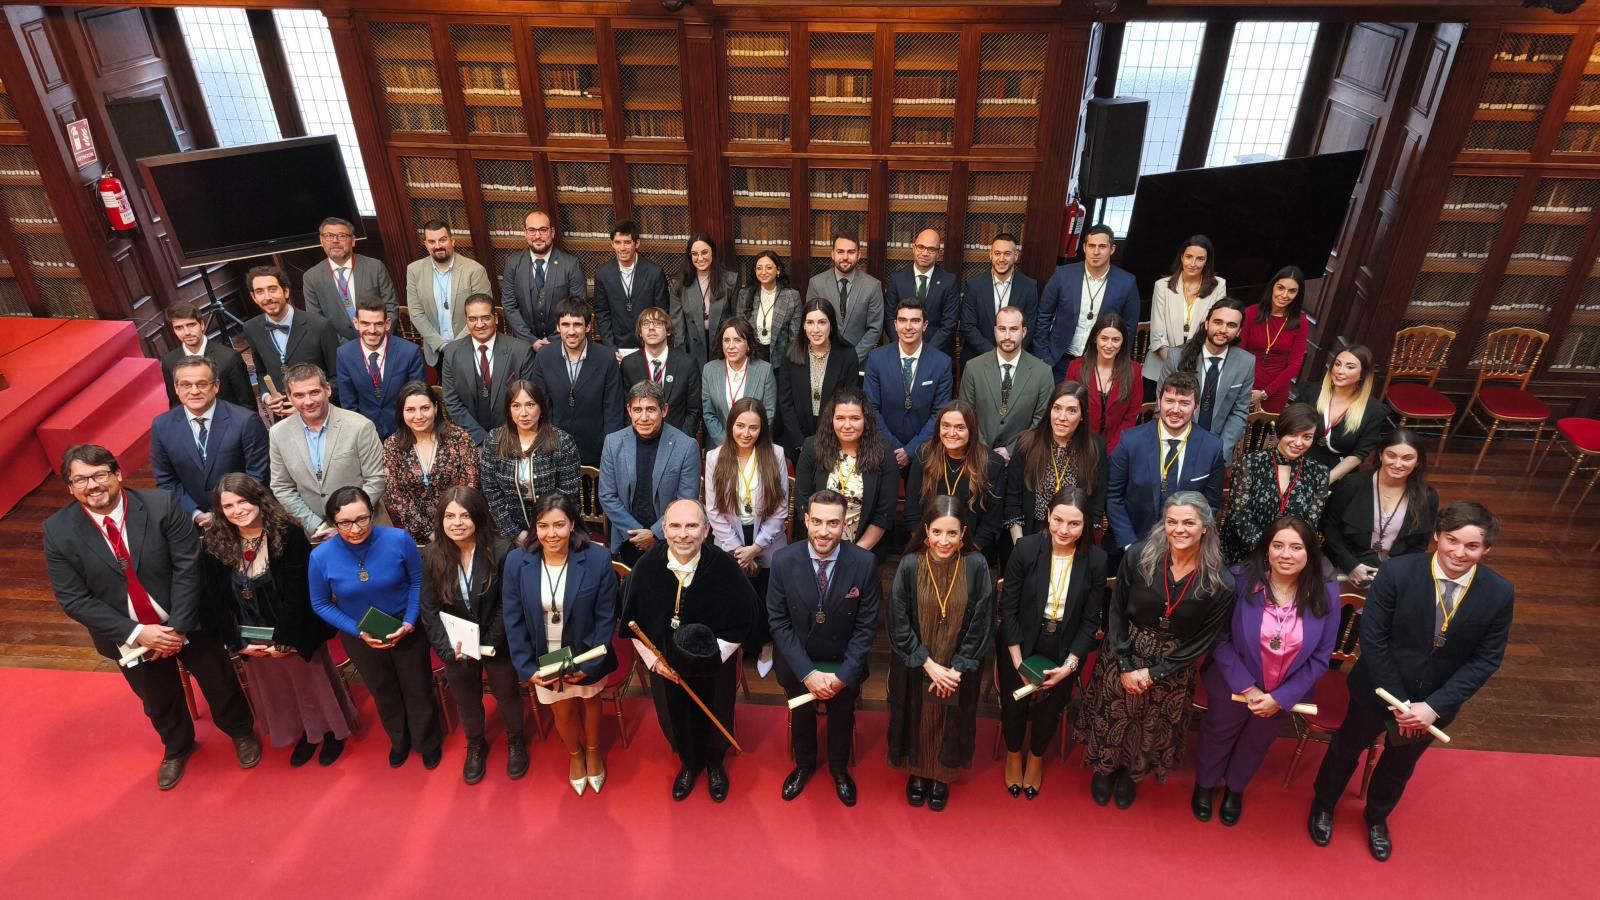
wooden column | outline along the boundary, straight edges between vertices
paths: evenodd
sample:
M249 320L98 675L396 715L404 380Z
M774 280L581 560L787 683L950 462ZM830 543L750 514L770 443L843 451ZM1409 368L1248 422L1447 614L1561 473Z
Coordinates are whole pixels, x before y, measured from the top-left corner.
M713 236L721 247L730 248L732 235L725 206L712 200L728 195L722 151L724 146L719 112L722 108L723 84L718 74L720 69L714 30L711 22L687 22L684 27L683 87L685 128L685 139L690 152L688 167L692 224L692 230L703 230Z
M1204 167L1208 151L1235 27L1231 20L1207 23L1201 48L1178 157L1175 170Z
M265 9L246 10L246 17L262 68L264 79L281 135L285 138L301 137L308 134L294 90L287 58L273 12Z

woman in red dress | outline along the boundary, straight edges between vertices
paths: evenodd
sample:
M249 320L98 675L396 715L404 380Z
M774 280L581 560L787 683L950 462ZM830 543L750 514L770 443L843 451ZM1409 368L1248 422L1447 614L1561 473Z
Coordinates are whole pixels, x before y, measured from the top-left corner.
M1253 399L1266 411L1280 413L1287 404L1291 382L1303 367L1308 332L1302 310L1305 275L1296 266L1286 266L1277 272L1258 304L1255 314L1246 317L1241 336L1241 346L1256 357Z
M1131 346L1124 339L1130 328L1119 315L1110 313L1102 315L1093 323L1083 355L1069 364L1064 381L1076 381L1085 386L1089 392L1088 416L1092 430L1106 441L1106 453L1114 452L1124 431L1135 425L1142 406L1140 388L1142 374L1140 365L1131 359Z

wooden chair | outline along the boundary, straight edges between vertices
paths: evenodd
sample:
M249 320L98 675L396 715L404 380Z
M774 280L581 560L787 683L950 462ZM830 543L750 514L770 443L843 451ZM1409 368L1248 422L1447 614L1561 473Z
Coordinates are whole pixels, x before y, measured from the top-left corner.
M1419 325L1397 331L1386 372L1381 397L1386 404L1398 414L1400 427L1441 428L1440 454L1442 454L1457 412L1455 405L1433 386L1447 361L1456 332L1439 326ZM1400 378L1423 379L1425 383L1410 381L1395 383Z
M399 303L397 313L393 326L393 333L397 336L416 344L421 345L423 339L411 321L408 306L404 303Z
M638 659L631 638L631 633L626 631L626 626L619 623L619 634L612 642L612 650L617 656L617 668L608 676L605 686L597 696L602 704L612 703L617 721L621 743L625 749L630 745L622 700L631 685L638 663ZM626 564L614 560L611 565L620 582L624 584L631 570Z
M1553 433L1535 467L1535 472L1542 468L1551 448L1561 442L1563 452L1573 459L1573 464L1559 492L1555 502L1559 504L1569 486L1591 457L1600 457L1600 420L1580 417L1566 417L1557 420ZM1594 469L1574 509L1574 513L1581 507L1600 478L1600 463Z
M1246 428L1236 449L1231 465L1238 466L1248 454L1261 450L1274 448L1277 442L1275 427L1279 414L1262 410L1251 413L1247 419Z
M1327 744L1343 722L1349 707L1348 669L1359 657L1358 632L1365 599L1361 594L1343 593L1340 598L1341 609L1348 607L1352 613L1338 635L1332 659L1340 668L1330 668L1315 686L1312 702L1318 706L1318 713L1310 717L1291 712L1291 720L1297 735L1297 744L1284 778L1284 788L1290 787L1307 742L1314 739ZM1359 796L1364 798L1377 762L1382 739L1381 733L1368 749Z
M1546 333L1531 329L1513 327L1495 330L1486 335L1475 388L1463 413L1486 430L1485 442L1471 470L1476 473L1496 435L1508 431L1534 433L1534 442L1527 468L1531 469L1543 429L1551 414L1549 406L1526 389L1550 336Z
M598 531L601 537L601 543L609 543L609 521L599 503L598 490L600 475L599 469L593 466L583 465L580 469L581 478L579 503L581 523L592 533Z
M1136 419L1136 424L1144 424L1154 419L1156 415L1157 403L1153 401L1142 404L1140 411Z
M1150 332L1150 321L1138 322L1135 331L1133 347L1131 353L1131 358L1141 364L1149 350Z

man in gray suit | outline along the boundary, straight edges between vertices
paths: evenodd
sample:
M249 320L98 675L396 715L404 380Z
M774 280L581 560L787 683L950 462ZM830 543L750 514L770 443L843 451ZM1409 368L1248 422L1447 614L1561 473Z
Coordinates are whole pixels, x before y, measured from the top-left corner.
M1237 298L1226 297L1215 303L1208 314L1204 329L1196 333L1184 346L1182 354L1168 353L1161 373L1163 378L1173 371L1184 369L1194 373L1202 386L1194 417L1195 424L1221 439L1223 459L1231 464L1237 444L1243 435L1250 412L1256 362L1253 355L1234 344L1238 340L1247 307Z
M555 247L556 229L547 213L536 209L525 217L525 233L529 253L518 253L509 259L502 276L501 304L505 311L510 331L531 344L536 352L554 339L557 323L553 312L555 304L569 296L587 298L587 286L581 263L575 256Z
M319 313L333 325L341 342L353 340L357 337L353 322L356 298L374 295L383 299L389 318L396 316L396 297L393 285L385 266L381 261L354 253L355 239L353 225L344 219L329 216L318 228L321 245L326 255L325 262L303 272L302 297L308 309Z
M386 485L382 445L373 422L358 413L329 405L330 385L324 372L314 364L293 364L285 371L286 391L296 413L275 424L268 434L272 493L303 526L313 542L336 534L334 523L323 519L327 498L342 486L360 486L376 501L382 497Z
M662 517L673 500L699 497L699 447L691 437L663 422L666 408L660 386L642 380L628 391L628 412L632 426L607 435L602 452L598 492L600 503L611 525L611 551L624 563L630 566L664 537Z
M1049 366L1036 356L1022 351L1027 336L1023 308L1016 306L1005 306L996 313L993 335L996 348L969 361L963 371L959 396L976 409L982 441L1010 462L1018 436L1036 425L1045 415L1053 388L1053 375Z
M481 445L491 430L504 424L507 385L516 380L533 380L534 374L532 350L526 342L512 336L497 334L493 297L487 294L476 294L465 300L467 335L445 346L440 356L440 382L446 408L452 421L469 432L475 444Z
M455 243L448 224L434 219L423 225L424 245L429 255L408 265L406 274L408 310L411 324L421 336L424 358L428 365L437 367L443 346L466 332L464 301L475 294L492 294L492 288L485 268L475 261L455 253Z
M834 305L842 337L855 348L860 367L864 370L867 357L878 345L883 327L884 296L881 282L858 267L860 252L859 242L849 235L839 234L834 237L832 254L833 266L809 280L806 299L824 298Z

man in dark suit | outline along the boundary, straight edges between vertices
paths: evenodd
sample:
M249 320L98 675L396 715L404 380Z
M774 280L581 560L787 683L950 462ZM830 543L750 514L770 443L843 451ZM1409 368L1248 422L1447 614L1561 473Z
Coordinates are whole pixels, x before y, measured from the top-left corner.
M530 343L536 352L554 340L557 324L554 306L567 297L588 297L587 286L581 263L576 256L555 247L556 231L548 214L536 209L525 217L525 234L529 249L527 253L517 253L508 260L502 276L501 302L511 333Z
M382 300L387 315L392 318L396 315L397 305L395 290L385 265L379 260L355 254L354 226L346 220L330 216L318 226L321 245L326 257L324 262L313 266L303 273L301 290L306 309L317 312L332 324L342 342L352 341L358 335L354 320L359 298L373 296Z
M938 266L937 261L943 249L943 240L937 230L930 228L918 233L913 245L913 265L895 272L885 286L885 330L892 328L900 302L906 298L915 297L923 301L928 328L927 343L947 355L952 354L955 335L959 327L960 298L958 281L954 275Z
M628 414L631 424L606 436L599 468L598 500L610 523L612 554L630 566L665 537L663 518L668 507L677 499L696 499L700 492L700 453L692 437L663 423L665 410L660 389L646 381L633 384L628 393Z
M1023 310L1026 333L1029 337L1024 349L1034 351L1038 333L1037 322L1039 302L1038 287L1035 280L1015 269L1018 253L1018 241L1015 235L1002 232L991 241L991 268L989 272L968 279L964 289L961 313L962 357L964 362L994 349L993 336L996 312L1003 306L1017 306Z
M642 349L623 358L621 365L622 387L624 393L639 381L649 381L662 389L667 410L666 423L694 438L701 426L701 371L689 354L681 350L674 352L670 346L673 329L672 318L666 310L650 307L640 312L636 324L637 343Z
M926 324L922 302L911 296L901 302L895 320L897 343L875 349L868 357L865 384L868 398L876 413L880 429L894 452L896 462L903 471L914 461L921 446L934 435L936 413L950 400L954 390L951 358L922 341Z
M357 301L355 319L359 340L343 343L337 353L337 389L348 407L374 422L381 440L385 439L397 429L395 403L402 387L409 382L425 380L421 350L413 343L390 335L392 321L382 298L367 294Z
M269 408L280 418L291 414L294 409L285 392L284 369L296 363L311 363L326 373L336 371L336 355L339 342L335 328L316 312L295 309L290 302L291 293L287 275L279 268L259 265L248 271L245 279L253 300L263 312L245 323L244 330L263 392L269 392ZM277 393L271 394L265 380L270 377ZM336 393L331 400L337 405L339 399Z
M531 348L525 341L510 335L497 335L493 298L486 294L476 294L466 300L466 324L468 335L445 346L440 356L441 386L446 407L452 421L469 432L475 444L481 445L491 430L504 424L507 384L519 380L533 380L534 373Z
M209 339L199 312L195 305L186 301L179 301L165 309L165 318L181 345L162 356L161 361L170 406L177 407L181 401L174 387L175 368L180 361L190 357L203 357L211 360L220 381L220 396L226 401L252 410L256 409L256 397L250 383L250 376L241 356L223 341L213 341Z
M1162 376L1181 368L1194 374L1202 385L1195 423L1219 437L1225 459L1232 460L1237 443L1243 436L1249 416L1256 369L1256 358L1237 344L1246 311L1245 305L1237 298L1226 297L1216 302L1207 314L1205 325L1184 346L1181 353L1168 352L1163 363Z
M668 310L670 306L665 273L660 266L638 255L638 228L632 220L622 220L613 225L610 237L616 258L599 266L594 275L594 303L601 343L619 349L640 347L636 334L635 324L642 311L649 308Z
M1170 495L1184 490L1203 493L1215 513L1221 506L1225 462L1219 440L1207 430L1192 426L1200 388L1192 373L1176 371L1161 382L1157 419L1126 431L1116 450L1111 454L1106 513L1111 526L1112 543L1107 553L1123 550L1143 538L1159 520L1163 504Z
M178 362L176 377L182 405L156 417L151 426L151 466L158 486L174 494L185 511L201 528L209 527L212 518L211 505L212 491L223 475L243 471L264 485L270 480L268 434L258 413L218 399L219 386L213 363L204 357L194 357Z
M1082 356L1094 321L1101 315L1112 313L1121 316L1129 330L1123 335L1126 342L1134 339L1132 330L1141 318L1141 302L1133 274L1112 265L1110 261L1115 249L1113 232L1109 226L1098 223L1087 230L1083 243L1084 262L1058 266L1045 287L1040 304L1036 348L1041 358L1053 367L1056 382L1064 379L1067 366L1072 359Z
M1344 721L1332 739L1317 776L1308 827L1313 842L1326 847L1333 833L1333 811L1362 755L1380 734L1388 731L1387 746L1380 755L1366 797L1369 852L1380 861L1386 861L1393 850L1386 819L1398 803L1418 761L1431 742L1427 727L1447 727L1464 705L1501 666L1513 617L1513 584L1481 563L1498 538L1499 522L1482 504L1460 500L1441 508L1437 521L1435 553L1393 557L1383 563L1368 595L1360 625L1361 654L1348 679L1350 703ZM1392 710L1374 692L1379 686L1409 707L1408 711Z
M582 297L572 296L557 302L554 313L560 340L534 353L532 380L544 388L554 409L548 411L552 424L571 435L578 447L582 465L596 466L600 463L602 447L607 435L626 426L621 378L612 348L587 340L593 314L591 306Z
M842 540L847 501L837 492L824 489L804 500L808 541L783 547L774 557L766 599L779 680L788 698L811 694L817 699L791 710L791 743L796 766L782 785L783 800L793 800L800 794L817 764L817 704L826 704L828 763L839 799L849 808L857 803L857 790L849 771L856 703L869 671L869 658L877 627L881 588L874 554Z
M75 500L44 522L44 551L53 591L64 612L87 629L97 650L110 661L129 660L120 668L166 748L156 778L159 790L169 790L182 779L188 758L197 746L177 663L179 659L200 684L215 724L233 739L239 766L250 769L260 761L262 748L254 733L254 717L219 638L202 627L200 551L195 528L176 498L165 491L124 490L116 458L105 447L84 443L67 449L59 472Z

